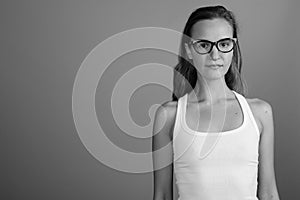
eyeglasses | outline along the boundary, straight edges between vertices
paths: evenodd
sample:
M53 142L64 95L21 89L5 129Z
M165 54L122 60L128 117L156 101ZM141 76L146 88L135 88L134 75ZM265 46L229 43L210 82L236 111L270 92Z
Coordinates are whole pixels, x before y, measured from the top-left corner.
M227 53L233 50L233 49L236 44L236 38L224 38L215 42L214 42L207 40L201 40L203 39L198 40L194 40L189 42L190 45L192 45L196 52L200 54L206 54L210 53L213 48L214 44L218 50L219 51L223 53Z

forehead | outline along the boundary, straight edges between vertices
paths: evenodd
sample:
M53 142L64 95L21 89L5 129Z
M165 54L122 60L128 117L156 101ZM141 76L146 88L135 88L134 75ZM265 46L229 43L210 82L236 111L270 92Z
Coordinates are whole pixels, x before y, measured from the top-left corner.
M231 26L225 19L217 18L216 19L208 20L202 20L195 23L192 28L192 38L197 39L205 39L213 41L216 41L223 38L228 37L232 37L233 35L233 31Z

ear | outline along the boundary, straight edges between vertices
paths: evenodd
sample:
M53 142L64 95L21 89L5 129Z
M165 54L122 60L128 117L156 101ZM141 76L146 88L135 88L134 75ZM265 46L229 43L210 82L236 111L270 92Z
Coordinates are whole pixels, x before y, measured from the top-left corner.
M187 55L189 59L192 59L192 54L190 49L187 43L184 43L185 48L186 52Z

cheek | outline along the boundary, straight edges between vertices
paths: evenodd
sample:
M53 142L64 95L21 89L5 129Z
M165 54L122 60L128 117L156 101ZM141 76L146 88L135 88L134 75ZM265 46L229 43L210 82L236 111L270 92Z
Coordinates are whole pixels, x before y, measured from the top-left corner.
M198 57L194 57L193 59L193 63L194 67L198 70L197 71L201 72L205 69L204 68L206 61L206 59L202 56L196 56Z
M205 55L200 55L197 53L193 52L192 55L193 53L193 58L192 60L194 64L195 67L200 67L200 68L204 66L206 61L207 60Z
M230 64L231 66L233 54L234 53L230 52L232 53L224 54L223 58L224 66L227 68L229 68Z

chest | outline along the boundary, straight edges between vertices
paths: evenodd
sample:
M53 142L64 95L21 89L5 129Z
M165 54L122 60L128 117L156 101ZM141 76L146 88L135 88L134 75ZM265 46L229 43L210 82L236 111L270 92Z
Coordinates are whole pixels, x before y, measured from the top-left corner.
M208 132L227 131L235 129L242 125L244 118L243 110L238 102L229 102L229 103L211 106L205 106L193 104L187 104L186 108L185 117L186 123L189 128L196 131L204 132Z

